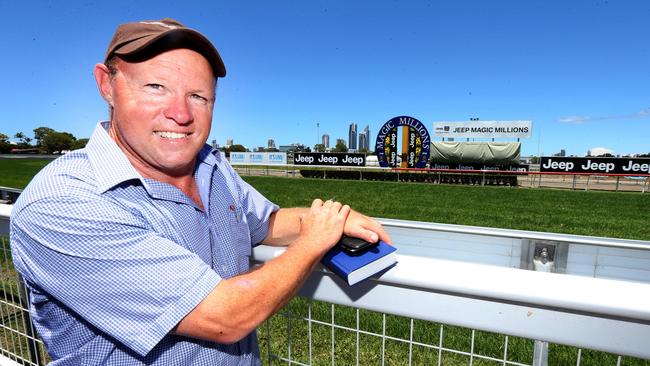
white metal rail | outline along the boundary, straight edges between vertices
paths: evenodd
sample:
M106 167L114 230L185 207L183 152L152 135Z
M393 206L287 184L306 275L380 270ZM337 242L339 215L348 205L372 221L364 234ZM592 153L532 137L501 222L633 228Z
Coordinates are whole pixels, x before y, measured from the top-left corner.
M646 284L522 270L485 265L403 255L398 255L398 265L378 278L350 288L336 276L319 267L306 282L299 294L313 299L391 314L557 343L650 359L650 285ZM280 254L284 249L261 246L254 249L254 256L257 261L264 261Z

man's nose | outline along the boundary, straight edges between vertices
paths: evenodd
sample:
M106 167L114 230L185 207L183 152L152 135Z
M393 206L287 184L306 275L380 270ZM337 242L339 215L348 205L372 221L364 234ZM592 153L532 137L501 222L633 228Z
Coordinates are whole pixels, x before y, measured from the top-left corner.
M172 119L177 123L183 125L192 122L193 116L189 105L189 101L185 97L181 96L173 96L170 100L168 105L164 112L166 118Z

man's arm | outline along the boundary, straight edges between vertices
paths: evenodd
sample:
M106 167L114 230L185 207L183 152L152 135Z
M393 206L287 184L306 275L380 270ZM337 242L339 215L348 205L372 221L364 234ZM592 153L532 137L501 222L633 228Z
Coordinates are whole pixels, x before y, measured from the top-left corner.
M266 319L289 301L321 258L340 238L350 214L349 206L330 201L323 202L317 198L309 209L291 209L275 213L273 220L274 231L269 234L270 242L279 242L285 239L295 237L284 253L251 272L221 281L206 298L179 323L175 330L176 334L223 343L236 342L247 335Z
M305 214L310 209L306 208L288 208L279 210L271 214L269 222L269 230L267 236L261 243L274 246L285 246L292 242L298 237L300 226L300 216ZM392 245L392 239L385 231L380 223L369 217L352 210L351 210L344 227L344 234L349 236L356 237L372 242L375 242L380 239Z

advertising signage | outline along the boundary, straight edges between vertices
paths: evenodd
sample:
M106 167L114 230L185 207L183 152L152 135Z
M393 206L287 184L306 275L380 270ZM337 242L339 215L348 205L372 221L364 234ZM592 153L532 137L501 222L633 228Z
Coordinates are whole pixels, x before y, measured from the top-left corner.
M431 143L428 131L423 123L413 117L407 116L398 116L387 121L380 129L376 139L375 150L377 154L379 165L382 167L396 167L399 165L404 168L425 168L430 156L430 147ZM398 134L402 133L402 150L398 156Z
M650 158L623 158L591 157L541 157L540 172L578 173L614 174L643 175L650 174Z
M530 138L532 130L532 121L463 121L461 122L438 122L434 123L434 134L438 137L478 138Z
M294 165L319 165L342 166L365 166L365 154L355 153L307 153L302 152L298 153L294 153Z
M473 163L432 163L430 167L431 169L454 170L463 170L494 171L523 172L529 172L529 165L525 164L496 165L491 164Z
M230 164L247 165L286 165L287 162L286 153L282 153L274 152L276 153L260 152L230 152Z

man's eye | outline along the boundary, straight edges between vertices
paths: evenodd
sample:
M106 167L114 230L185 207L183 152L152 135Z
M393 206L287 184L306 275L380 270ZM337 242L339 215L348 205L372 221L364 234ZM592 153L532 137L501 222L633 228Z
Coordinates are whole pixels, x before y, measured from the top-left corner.
M207 98L204 97L200 95L196 94L192 94L192 98L193 98L202 102L206 102L208 101Z
M159 84L153 83L149 83L151 84L146 84L147 87L152 88L158 90L163 88L163 86Z

